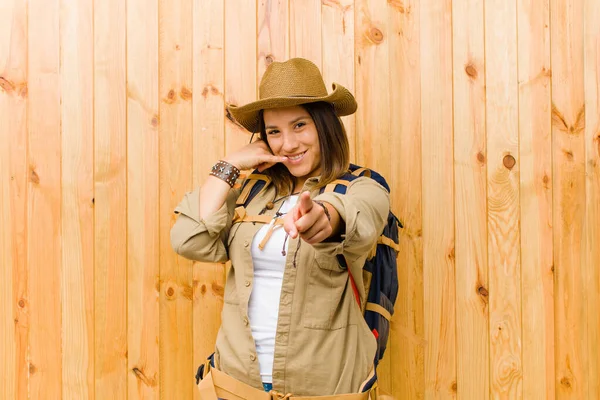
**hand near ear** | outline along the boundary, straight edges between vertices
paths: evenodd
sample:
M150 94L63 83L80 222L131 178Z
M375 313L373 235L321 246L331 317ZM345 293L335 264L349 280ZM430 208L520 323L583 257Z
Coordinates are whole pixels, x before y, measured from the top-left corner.
M320 243L331 236L334 231L333 227L336 220L339 221L339 216L333 207L329 206L325 203L319 204L315 203L310 197L310 193L307 191L301 194L297 204L284 218L284 229L293 239L299 235L305 241L310 244ZM324 207L328 207L328 210L331 215L331 222L325 212Z

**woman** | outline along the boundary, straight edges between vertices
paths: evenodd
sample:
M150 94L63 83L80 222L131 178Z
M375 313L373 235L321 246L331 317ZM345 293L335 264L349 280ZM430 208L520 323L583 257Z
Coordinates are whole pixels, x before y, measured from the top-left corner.
M344 256L363 299L362 265L383 228L389 211L389 198L386 190L370 178L362 177L352 181L344 195L321 189L345 173L349 166L349 144L340 116L353 114L357 107L353 95L341 85L334 84L332 93L328 94L319 69L310 61L296 58L285 62L273 62L267 69L261 81L258 101L240 107L230 106L229 110L235 119L250 132L260 132L260 139L219 160L200 189L186 195L175 211L179 214L171 233L173 247L177 253L190 259L209 262L233 262L226 281L221 328L218 335L214 360L216 369L236 380L253 387L301 396L309 396L358 393L372 369L377 343L366 324L356 302L347 271L338 264L336 256ZM240 170L256 169L269 181L260 192L246 202L247 194L234 185Z

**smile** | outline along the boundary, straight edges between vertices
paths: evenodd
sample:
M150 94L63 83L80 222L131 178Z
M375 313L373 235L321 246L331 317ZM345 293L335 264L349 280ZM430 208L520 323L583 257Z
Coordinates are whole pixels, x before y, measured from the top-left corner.
M291 156L287 156L288 160L291 162L297 162L301 160L306 153L306 151L297 155Z

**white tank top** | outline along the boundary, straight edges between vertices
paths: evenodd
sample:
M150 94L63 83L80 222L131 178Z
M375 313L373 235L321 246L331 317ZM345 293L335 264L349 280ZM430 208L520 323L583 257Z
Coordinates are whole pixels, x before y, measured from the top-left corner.
M285 238L285 231L282 226L277 226L262 251L258 246L264 237L270 225L266 224L254 236L251 249L254 271L253 289L249 301L248 314L252 333L256 346L262 383L272 383L272 374L275 340L282 283L285 267L286 257L282 254ZM290 196L282 205L278 212L285 214L296 204L299 196ZM284 244L286 252L289 241Z

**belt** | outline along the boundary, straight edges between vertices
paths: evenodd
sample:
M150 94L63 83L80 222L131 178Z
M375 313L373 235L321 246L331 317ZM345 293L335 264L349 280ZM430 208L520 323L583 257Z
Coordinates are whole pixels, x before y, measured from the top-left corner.
M306 400L310 399L319 400L378 400L378 393L377 382L374 383L370 390L360 393L356 393L322 396L296 396L289 393L285 394L272 390L268 393L248 385L220 371L213 367L198 384L201 400L216 400L220 399L233 400Z

